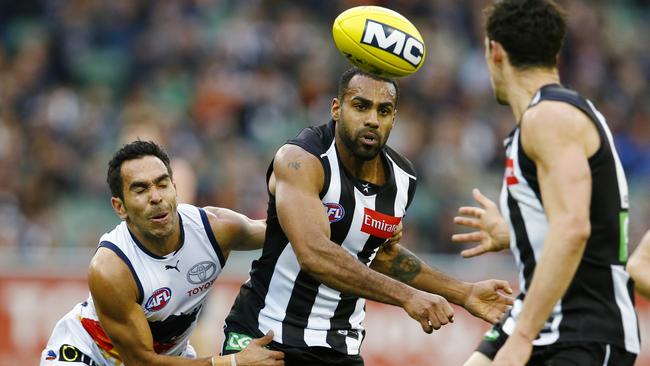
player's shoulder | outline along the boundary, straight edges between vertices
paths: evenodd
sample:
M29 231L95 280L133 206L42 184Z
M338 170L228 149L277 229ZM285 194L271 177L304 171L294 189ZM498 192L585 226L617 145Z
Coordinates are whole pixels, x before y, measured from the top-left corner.
M390 147L386 145L384 148L384 153L385 151L387 157L402 171L416 180L417 174L416 169L411 161L400 153Z
M295 145L300 147L311 154L318 157L326 151L328 150L334 140L335 132L335 121L331 121L327 123L317 126L306 127L299 132L297 136L291 139L287 140L286 145Z
M556 128L562 131L569 131L574 128L578 128L587 124L591 124L589 117L579 109L572 105L561 101L549 100L545 100L530 108L526 111L522 117L522 127L526 125L541 129Z
M206 206L203 209L206 214L210 227L217 239L218 237L217 243L221 246L222 250L226 250L231 247L232 242L239 236L241 232L245 230L247 226L247 222L244 216L232 210L225 208L213 206Z
M193 205L185 203L181 203L177 205L177 211L181 217L182 223L185 229L195 229L202 230L206 219L206 213L203 209Z
M576 91L557 84L543 86L536 94L530 106L524 113L521 119L521 126L530 129L552 129L551 133L555 132L564 134L569 133L573 130L579 130L591 124L590 118L585 112L588 108L586 99Z
M129 260L122 251L116 248L115 244L110 242L104 241L92 257L88 269L88 273L89 279L93 279L97 281L106 282L110 282L121 281L130 278L131 274L130 270L128 267Z

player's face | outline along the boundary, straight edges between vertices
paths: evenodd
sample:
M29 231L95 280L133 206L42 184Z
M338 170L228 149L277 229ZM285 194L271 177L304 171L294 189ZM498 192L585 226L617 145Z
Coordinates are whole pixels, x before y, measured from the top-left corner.
M396 90L392 83L373 79L363 75L355 75L349 82L347 92L343 97L342 101L334 100L332 107L332 118L337 121L337 134L344 145L356 157L362 160L370 160L376 157L386 143L394 123L396 111Z
M164 163L155 156L147 156L137 159L125 161L120 168L123 182L123 209L128 223L144 237L157 238L161 239L171 236L176 228L177 214L177 197L175 187Z
M489 70L491 83L495 97L498 103L503 105L507 105L508 103L506 95L504 91L504 85L500 70L498 66L495 62L495 56L492 52L503 52L501 47L497 50L492 49L493 45L486 36L484 41L485 49L485 59ZM497 55L497 59L501 57L501 55ZM498 44L493 47L500 47Z

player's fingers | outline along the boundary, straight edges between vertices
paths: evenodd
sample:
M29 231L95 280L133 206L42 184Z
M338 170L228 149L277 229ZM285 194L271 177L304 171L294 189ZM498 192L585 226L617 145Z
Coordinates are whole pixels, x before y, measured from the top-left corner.
M437 316L439 315L435 313L431 313L429 317L429 322L431 326L432 330L437 330L441 328L445 323L446 325L448 321L444 321L446 320L441 316Z
M458 209L459 214L461 215L465 215L474 217L479 218L482 216L485 211L483 208L468 206L463 206Z
M475 247L461 251L461 256L465 258L470 258L483 254L487 252L483 246L481 245Z
M278 360L284 359L284 353L279 351L269 351L270 353L269 355L270 357L275 359Z
M513 294L513 291L510 285L507 281L501 280L496 280L495 283L495 288L498 289L502 290L508 294Z
M424 332L430 334L432 333L434 328L431 322L430 321L430 320L425 318L425 319L420 320L420 323ZM438 329L440 327L438 326L439 327L434 329Z
M445 315L449 321L450 322L454 323L454 311L450 304L448 302L444 308Z
M454 217L453 222L458 225L461 225L477 229L481 229L481 224L479 219L470 217L469 217L458 216Z
M273 339L274 334L272 330L269 330L264 336L259 338L253 339L250 343L260 346L263 346L269 344Z
M484 208L486 208L494 205L494 202L493 202L481 193L479 189L475 188L472 191L473 196L476 201Z
M483 235L482 233L477 231L477 232L466 233L458 234L453 234L451 238L453 243L462 243L481 242L483 239Z

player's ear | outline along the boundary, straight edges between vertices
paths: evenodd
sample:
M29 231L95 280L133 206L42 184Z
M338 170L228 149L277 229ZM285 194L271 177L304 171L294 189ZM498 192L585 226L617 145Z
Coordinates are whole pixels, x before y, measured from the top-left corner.
M493 40L489 40L489 53L492 60L495 64L499 64L503 62L503 61L506 56L505 51L502 45L498 42Z
M339 98L333 98L331 108L331 117L334 121L338 121L340 117L340 101L337 99Z
M125 220L128 218L128 213L127 215L125 204L124 206L123 200L117 197L111 197L111 204L113 209L117 215L120 219Z

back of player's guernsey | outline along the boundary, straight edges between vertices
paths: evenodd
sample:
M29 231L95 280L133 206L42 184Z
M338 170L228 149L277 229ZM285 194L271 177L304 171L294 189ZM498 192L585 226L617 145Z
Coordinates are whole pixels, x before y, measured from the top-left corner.
M266 240L261 258L253 262L250 278L242 287L231 312L226 321L227 326L236 324L259 336L270 330L274 331L274 340L288 346L299 347L321 346L334 349L345 354L357 355L364 336L364 331L361 323L365 315L365 300L339 292L319 282L301 269L291 245L279 224L274 197L269 193ZM332 241L340 245L364 264L369 265L381 244L391 235L401 220L414 195L416 182L414 170L409 161L388 147L384 148L380 154L389 171L386 183L380 187L358 180L346 172L339 160L334 137L335 121L324 125L305 129L294 139L289 140L287 144L294 144L319 158L324 168L325 176L324 186L320 194L324 210L329 217ZM267 181L272 172L272 163L267 175Z
M180 222L182 245L178 250L163 257L154 254L147 250L129 230L124 221L112 231L101 237L99 247L111 250L126 263L132 274L138 289L138 300L148 321L154 340L154 349L158 354L179 355L185 354L189 336L196 325L196 321L211 287L225 265L225 259L211 229L206 212L201 208L185 204L177 205ZM119 359L117 352L99 324L91 296L80 308L79 318L84 328L97 345L106 360Z
M555 306L540 335L532 344L537 345L547 345L559 342L590 341L617 345L632 353L639 353L638 323L633 303L633 285L625 271L627 255L628 189L625 176L608 127L603 116L590 101L575 92L558 85L548 85L541 88L534 97L529 108L545 100L565 102L579 109L589 117L598 131L600 138L600 148L589 159L592 183L591 205L590 210L591 232L585 251L574 278L566 293ZM512 333L519 315L548 231L548 223L544 211L535 164L525 153L521 143L520 126L505 140L507 160L506 169L500 201L501 210L511 227L511 249L518 265L521 292L503 325L503 330L508 334Z

